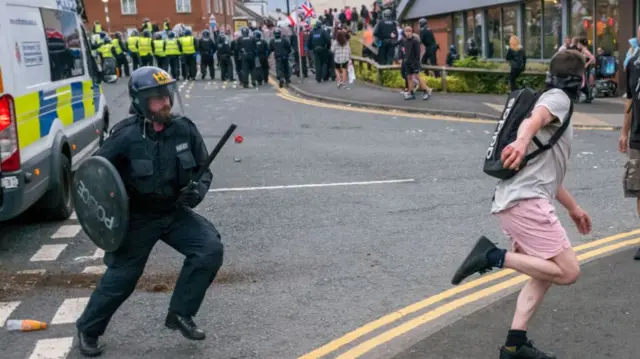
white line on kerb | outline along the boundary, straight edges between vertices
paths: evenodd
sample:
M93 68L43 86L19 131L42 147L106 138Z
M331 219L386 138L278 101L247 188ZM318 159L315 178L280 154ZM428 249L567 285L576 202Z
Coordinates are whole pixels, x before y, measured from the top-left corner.
M30 359L57 359L66 358L72 348L73 342L73 337L63 337L65 338L42 339L37 341L36 346L29 358Z
M61 306L59 308L51 322L51 324L67 324L75 322L80 316L84 310L90 298L86 297L87 298L73 298L65 299Z
M273 186L251 187L222 188L210 189L209 192L218 192L241 191L266 190L281 189L309 188L343 186L364 185L385 184L402 183L415 182L415 179L400 179L398 180L367 181L365 182L352 182L330 183L311 184L289 185Z

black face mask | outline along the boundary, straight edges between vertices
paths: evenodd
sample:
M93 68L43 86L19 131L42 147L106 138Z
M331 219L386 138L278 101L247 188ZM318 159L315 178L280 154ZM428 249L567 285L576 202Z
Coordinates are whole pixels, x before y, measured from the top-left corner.
M567 94L571 100L575 102L579 100L580 93L580 89L582 86L582 77L573 75L562 76L558 76L547 74L545 82L547 88L555 88L563 90Z

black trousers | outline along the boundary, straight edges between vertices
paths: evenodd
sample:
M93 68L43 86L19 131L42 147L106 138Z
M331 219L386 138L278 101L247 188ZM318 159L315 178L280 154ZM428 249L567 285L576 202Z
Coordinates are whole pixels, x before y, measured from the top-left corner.
M214 225L190 209L184 206L172 213L158 218L131 218L129 232L122 245L116 252L106 252L104 259L107 269L91 296L87 306L76 324L79 331L91 336L97 337L103 335L112 316L126 299L132 294L144 269L151 251L159 238L186 257L169 306L169 311L184 316L196 316L207 290L212 283L223 262L223 245L219 234Z
M239 59L238 58L234 58L234 62L236 74L238 78L238 81L242 81L242 61Z
M139 53L132 53L134 52L130 53L130 54L132 61L132 65L133 71L137 70L140 66L141 62L140 58Z
M276 65L276 76L279 81L285 81L288 83L290 82L291 72L289 60L288 56L275 57Z
M190 79L195 80L197 72L197 63L195 54L190 54L186 55L182 55L182 71L181 71L183 79Z
M168 63L168 67L170 67L170 73L173 78L177 80L180 76L181 67L180 60L180 55L168 55L166 58Z
M224 81L228 81L233 80L234 77L233 72L233 64L232 60L230 56L224 55L222 56L218 55L220 66L221 76L221 80Z
M130 76L130 68L125 53L120 53L122 54L117 55L116 59L117 61L117 66L120 70L120 76Z
M215 79L215 73L214 60L213 55L201 55L201 65L200 67L202 79L206 78L207 72L208 74L207 69L209 70L209 73L212 80Z
M316 81L320 82L325 79L328 75L329 50L325 48L316 48L314 51L314 59L315 73Z
M153 66L153 55L149 55L151 54L144 56L140 56L141 66Z
M241 81L243 86L247 87L249 83L249 76L251 76L251 82L255 84L256 80L253 71L255 67L255 57L249 56L241 59L241 64L242 68L241 75Z

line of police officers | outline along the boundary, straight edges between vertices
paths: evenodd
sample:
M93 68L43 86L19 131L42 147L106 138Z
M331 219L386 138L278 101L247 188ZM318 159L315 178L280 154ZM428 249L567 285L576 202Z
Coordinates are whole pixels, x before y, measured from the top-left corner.
M246 89L250 83L255 87L267 82L269 73L269 57L273 52L277 77L281 87L290 82L292 72L290 60L293 54L296 75L308 77L308 68L312 66L316 69L316 82L335 80L333 55L330 50L331 40L335 35L332 28L323 24L322 15L313 29L306 24L297 35L294 31L286 38L279 27L274 30L274 38L267 42L262 37L262 33L256 29L242 28L238 37L232 41L223 32L214 37L209 30L203 31L201 38L196 39L188 29L177 38L175 32L168 30L169 22L165 21L164 28L168 35L164 40L159 32L152 39L152 33L149 29L150 23L143 24L142 37L135 29L125 42L122 33L116 32L113 40L102 31L99 40L95 41L94 48L103 60L110 57L115 58L121 75L129 76L130 72L125 52L131 57L134 72L138 67L155 65L167 71L176 79L186 79L195 80L197 71L196 64L196 57L199 52L201 59L201 78L205 79L208 73L213 80L215 76L214 55L217 54L218 62L221 72L221 81L234 81L233 70L234 65L239 80ZM298 37L303 38L298 47ZM299 54L302 58L301 64Z

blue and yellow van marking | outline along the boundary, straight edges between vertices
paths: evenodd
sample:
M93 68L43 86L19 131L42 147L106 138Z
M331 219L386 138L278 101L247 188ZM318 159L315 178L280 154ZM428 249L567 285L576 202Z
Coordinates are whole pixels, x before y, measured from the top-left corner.
M68 85L58 87L54 90L40 91L31 93L15 98L15 104L18 127L19 147L22 149L48 135L56 118L66 127L91 116L98 112L100 101L100 96L103 92L102 87L91 80L73 82Z

